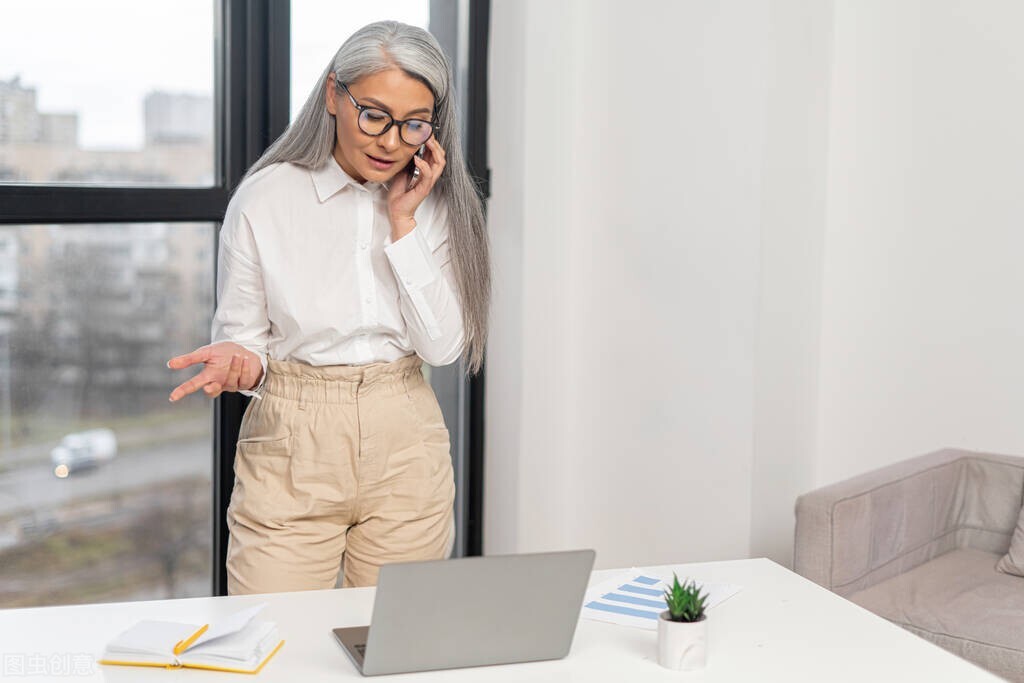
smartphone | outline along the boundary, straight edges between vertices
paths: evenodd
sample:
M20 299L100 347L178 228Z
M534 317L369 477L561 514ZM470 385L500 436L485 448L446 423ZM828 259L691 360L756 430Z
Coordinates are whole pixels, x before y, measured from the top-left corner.
M406 190L409 191L413 189L419 182L421 174L420 170L416 165L414 159L411 159L407 168L407 183ZM425 145L421 145L417 151L415 156L423 158L425 149Z

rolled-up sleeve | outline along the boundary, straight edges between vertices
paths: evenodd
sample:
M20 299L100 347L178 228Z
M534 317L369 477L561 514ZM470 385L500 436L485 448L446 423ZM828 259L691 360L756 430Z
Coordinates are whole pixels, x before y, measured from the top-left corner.
M458 298L449 249L449 226L447 204L439 198L425 221L417 217L417 227L397 241L392 243L389 236L385 241L385 251L399 285L401 314L406 324L413 347L425 362L434 366L443 366L456 361L462 353L465 340L461 306Z
M260 382L251 390L240 390L241 394L262 399L261 391L267 375L267 349L270 327L267 311L266 295L259 258L250 223L244 213L236 206L229 205L220 231L217 272L217 304L211 327L211 343L227 341L237 343L259 356L263 370Z

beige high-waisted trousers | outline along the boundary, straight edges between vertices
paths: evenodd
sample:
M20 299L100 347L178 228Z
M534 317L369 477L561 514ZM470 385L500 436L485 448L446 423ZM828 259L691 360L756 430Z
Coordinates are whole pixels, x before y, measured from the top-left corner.
M313 366L300 362L269 360L262 399L252 398L243 416L234 464L235 482L226 516L230 534L227 553L228 594L241 594L334 588L341 568L344 586L375 586L381 564L450 557L455 535L453 508L455 491L449 435L433 390L423 377L420 358L414 354L392 362L355 366Z

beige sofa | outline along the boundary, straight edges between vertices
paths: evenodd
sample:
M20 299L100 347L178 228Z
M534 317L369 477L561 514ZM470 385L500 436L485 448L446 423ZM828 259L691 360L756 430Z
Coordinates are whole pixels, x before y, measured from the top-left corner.
M928 454L846 480L800 496L796 505L795 570L802 575L918 635L1009 680L1024 682L1024 578L996 571L995 565L1008 548L1024 497L1024 458L949 449Z

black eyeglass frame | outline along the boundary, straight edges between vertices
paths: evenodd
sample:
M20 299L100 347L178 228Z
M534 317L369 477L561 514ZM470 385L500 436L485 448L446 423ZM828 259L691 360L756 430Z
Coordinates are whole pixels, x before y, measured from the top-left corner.
M353 105L359 112L359 117L357 117L357 124L361 132L367 135L375 136L380 136L386 134L393 126L398 125L399 129L399 136L404 144L411 146L419 147L436 134L439 129L435 123L421 119L414 118L403 120L399 120L395 118L388 112L378 107L367 106L359 104L352 94L345 83L340 83L341 87L345 92ZM367 110L371 110L380 112L388 118L388 122L379 133L371 133L363 129L360 121L362 113ZM425 124L430 127L430 133L424 141L419 143L411 143L406 140L404 136L404 125L411 122Z

